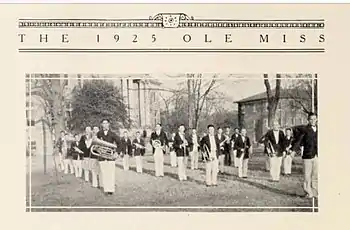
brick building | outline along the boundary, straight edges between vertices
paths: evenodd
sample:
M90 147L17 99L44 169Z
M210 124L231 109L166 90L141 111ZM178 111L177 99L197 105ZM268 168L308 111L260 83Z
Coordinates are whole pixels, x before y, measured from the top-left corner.
M245 127L249 136L255 144L269 128L268 125L268 120L267 97L266 92L264 92L248 97L236 102L238 105L238 122L240 127ZM281 128L285 128L290 127L295 125L306 124L307 120L307 114L303 110L301 104L309 108L311 107L311 99L307 92L298 92L298 96L295 96L295 94L291 94L291 90L281 89L280 99L278 104L275 118L280 122ZM275 95L275 90L273 90L271 95Z

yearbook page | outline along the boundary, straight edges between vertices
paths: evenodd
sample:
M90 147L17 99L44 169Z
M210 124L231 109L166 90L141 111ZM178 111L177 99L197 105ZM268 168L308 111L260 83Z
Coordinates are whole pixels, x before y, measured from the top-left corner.
M24 221L13 220L16 224L38 229L114 227L159 229L168 228L274 228L279 229L344 227L336 224L336 220L345 220L348 185L346 177L348 157L341 143L347 144L347 94L348 38L349 5L320 4L19 4L1 6L2 47L3 89L4 138L3 167L5 204L21 214Z

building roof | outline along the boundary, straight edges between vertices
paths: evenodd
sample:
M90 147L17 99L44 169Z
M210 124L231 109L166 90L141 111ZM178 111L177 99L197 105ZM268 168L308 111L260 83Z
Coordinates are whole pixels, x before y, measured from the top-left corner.
M300 99L309 100L310 98L309 92L307 90L289 89L281 89L280 95L280 99L289 99L296 98ZM235 102L238 103L244 103L256 101L266 100L267 98L266 90L265 92L259 93L249 97L248 97ZM275 95L275 89L272 90L272 95Z

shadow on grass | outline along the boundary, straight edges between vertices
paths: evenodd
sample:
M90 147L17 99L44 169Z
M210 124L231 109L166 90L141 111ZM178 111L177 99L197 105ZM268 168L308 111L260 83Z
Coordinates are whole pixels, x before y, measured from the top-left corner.
M240 178L236 175L225 172L223 173L218 174L218 180L224 182L230 181L234 181L249 185L263 190L278 194L283 195L294 197L302 197L296 193L287 192L287 191L272 187L247 179ZM204 181L199 181L194 179L187 176L188 177L188 181L194 181L198 183L198 184L202 184L205 185ZM205 168L198 168L199 171L205 172ZM154 161L149 160L146 162L150 163L154 163ZM172 166L168 163L164 163L164 165L168 166ZM148 170L152 172L154 171L150 170ZM177 174L176 177L177 179Z
M164 176L166 176L176 180L179 182L181 182L178 179L178 175L175 173L168 172L164 172ZM195 178L189 178L191 177L187 176L187 181L197 183L195 184L201 185L205 185L204 181L193 179ZM147 169L143 168L143 173L145 173L147 174L155 177L155 170ZM130 170L137 173L136 168L137 167L130 167ZM123 171L123 166L121 165L116 165L116 167L122 169ZM167 165L166 163L165 165Z

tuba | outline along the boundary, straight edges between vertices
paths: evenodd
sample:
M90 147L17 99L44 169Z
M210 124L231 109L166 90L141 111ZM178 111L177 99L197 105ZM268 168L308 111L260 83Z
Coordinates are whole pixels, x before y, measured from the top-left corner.
M114 160L117 158L115 153L116 153L117 146L114 144L110 143L106 141L101 140L97 138L93 138L92 143L91 150L91 154L102 158L108 160Z
M159 140L153 140L152 143L153 148L157 149L158 148L162 148L161 143L161 141Z

